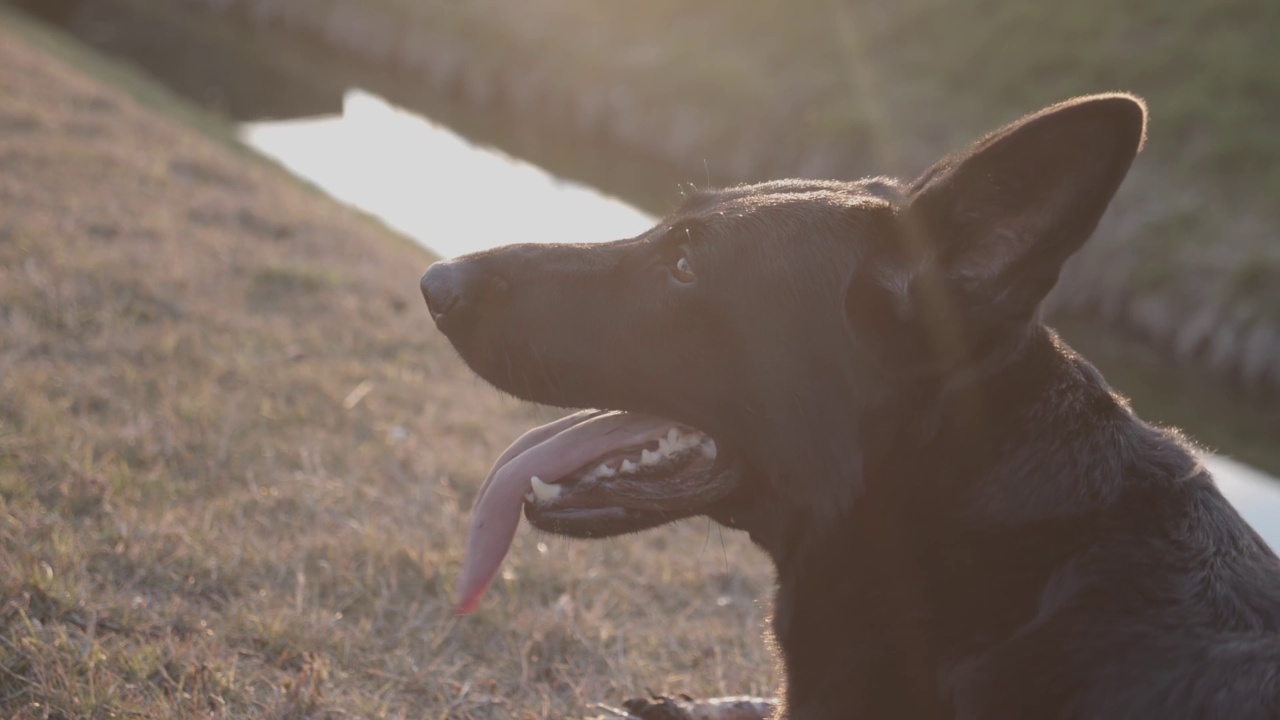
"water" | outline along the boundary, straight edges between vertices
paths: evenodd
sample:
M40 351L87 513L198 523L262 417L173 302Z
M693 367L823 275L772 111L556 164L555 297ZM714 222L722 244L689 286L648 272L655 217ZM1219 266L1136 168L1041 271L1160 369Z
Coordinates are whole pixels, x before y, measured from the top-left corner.
M396 83L375 70L347 67L325 54L282 38L247 32L220 19L167 3L149 4L98 0L64 5L76 8L56 20L80 39L106 53L133 62L178 93L242 122L242 141L339 200L371 214L435 252L445 257L515 242L592 242L633 236L648 227L654 218L625 201L516 156L535 157L544 165L562 167L635 198L660 196L655 187L687 178L659 178L642 164L593 150L552 148L517 124L475 114L439 98L426 97L411 83ZM1134 403L1143 416L1189 428L1191 434L1280 469L1274 430L1280 422L1274 411L1253 409L1209 388L1200 380L1170 371L1162 358L1138 363L1139 354L1088 329L1068 335ZM1280 480L1222 453L1204 458L1225 494L1273 547L1280 548ZM383 99L381 92L412 99L415 106L467 130L468 135L494 137L490 144L477 143L443 124ZM520 149L506 153L494 144Z
M580 183L570 181L495 148L478 146L449 129L360 89L346 92L342 114L287 121L243 124L240 135L247 144L340 200L366 211L440 255L448 257L515 242L588 242L631 237L652 226L654 218L623 201Z
M1273 548L1280 550L1280 481L1255 468L1222 455L1210 455L1205 458L1205 464L1214 475L1219 487L1237 509Z

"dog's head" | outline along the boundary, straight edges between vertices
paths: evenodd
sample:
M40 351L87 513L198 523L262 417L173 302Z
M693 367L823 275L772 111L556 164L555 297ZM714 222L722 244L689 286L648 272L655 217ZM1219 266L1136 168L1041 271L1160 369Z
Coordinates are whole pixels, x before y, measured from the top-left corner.
M477 599L511 537L522 504L531 523L555 532L594 537L634 531L698 513L724 519L724 506L743 507L744 492L770 503L769 512L824 523L846 512L863 488L862 438L870 409L892 402L901 389L995 366L1011 358L1037 323L1039 305L1056 281L1062 264L1092 233L1142 143L1146 110L1133 96L1109 95L1077 99L1030 115L940 162L911 184L877 178L853 183L795 180L694 192L654 228L636 238L594 245L518 244L432 265L421 282L433 318L472 369L499 388L521 398L558 406L623 411L579 413L528 434L499 459L478 500L471 552L487 556L462 594Z

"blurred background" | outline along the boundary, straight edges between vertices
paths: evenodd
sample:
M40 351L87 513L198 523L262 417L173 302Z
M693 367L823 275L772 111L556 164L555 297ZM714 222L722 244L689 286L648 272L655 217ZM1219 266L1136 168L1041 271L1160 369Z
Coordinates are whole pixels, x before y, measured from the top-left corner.
M912 178L938 156L1032 110L1077 94L1126 89L1147 99L1151 115L1148 143L1094 240L1072 262L1050 301L1050 320L1128 396L1146 419L1179 426L1207 446L1225 491L1274 547L1280 547L1280 198L1280 4L1269 0L1086 0L1052 4L1003 0L801 0L604 3L582 0L476 1L403 0L7 0L10 8L74 45L128 69L127 86L155 83L200 111L188 124L216 123L232 142L280 165L322 193L374 218L440 257L514 242L611 240L639 233L675 201L681 183L721 185L786 176L851 178L887 173ZM262 230L262 219L240 213L240 229ZM499 712L459 701L458 714ZM341 399L359 405L358 385ZM424 584L446 582L428 572Z

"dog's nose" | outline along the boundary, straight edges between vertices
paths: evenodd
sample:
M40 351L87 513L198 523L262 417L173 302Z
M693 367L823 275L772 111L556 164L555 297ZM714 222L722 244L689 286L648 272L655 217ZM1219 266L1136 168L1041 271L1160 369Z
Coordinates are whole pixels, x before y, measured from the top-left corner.
M446 334L470 322L477 314L477 308L490 307L505 293L509 286L503 279L485 270L477 260L455 259L433 263L421 279L420 286L429 311L438 328Z
M441 261L431 265L421 278L420 285L423 296L433 320L438 324L458 303L462 295L463 288L460 276L462 273L455 262Z

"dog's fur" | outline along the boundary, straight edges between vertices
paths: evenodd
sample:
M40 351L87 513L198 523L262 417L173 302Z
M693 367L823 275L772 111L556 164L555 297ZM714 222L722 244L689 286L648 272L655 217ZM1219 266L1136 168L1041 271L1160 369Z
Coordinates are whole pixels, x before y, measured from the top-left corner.
M1023 118L905 184L884 178L854 182L784 181L694 193L654 229L634 239L596 245L517 245L453 261L423 278L430 305L446 283L449 306L432 311L465 360L486 380L519 397L569 407L607 407L661 415L706 430L727 451L721 464L739 475L729 497L688 511L745 531L772 556L778 575L772 628L785 670L783 718L1280 718L1280 574L1276 557L1224 499L1178 434L1143 424L1095 370L1039 321L1039 306L1065 262L1092 233L1143 141L1146 110L1130 95L1080 98Z

